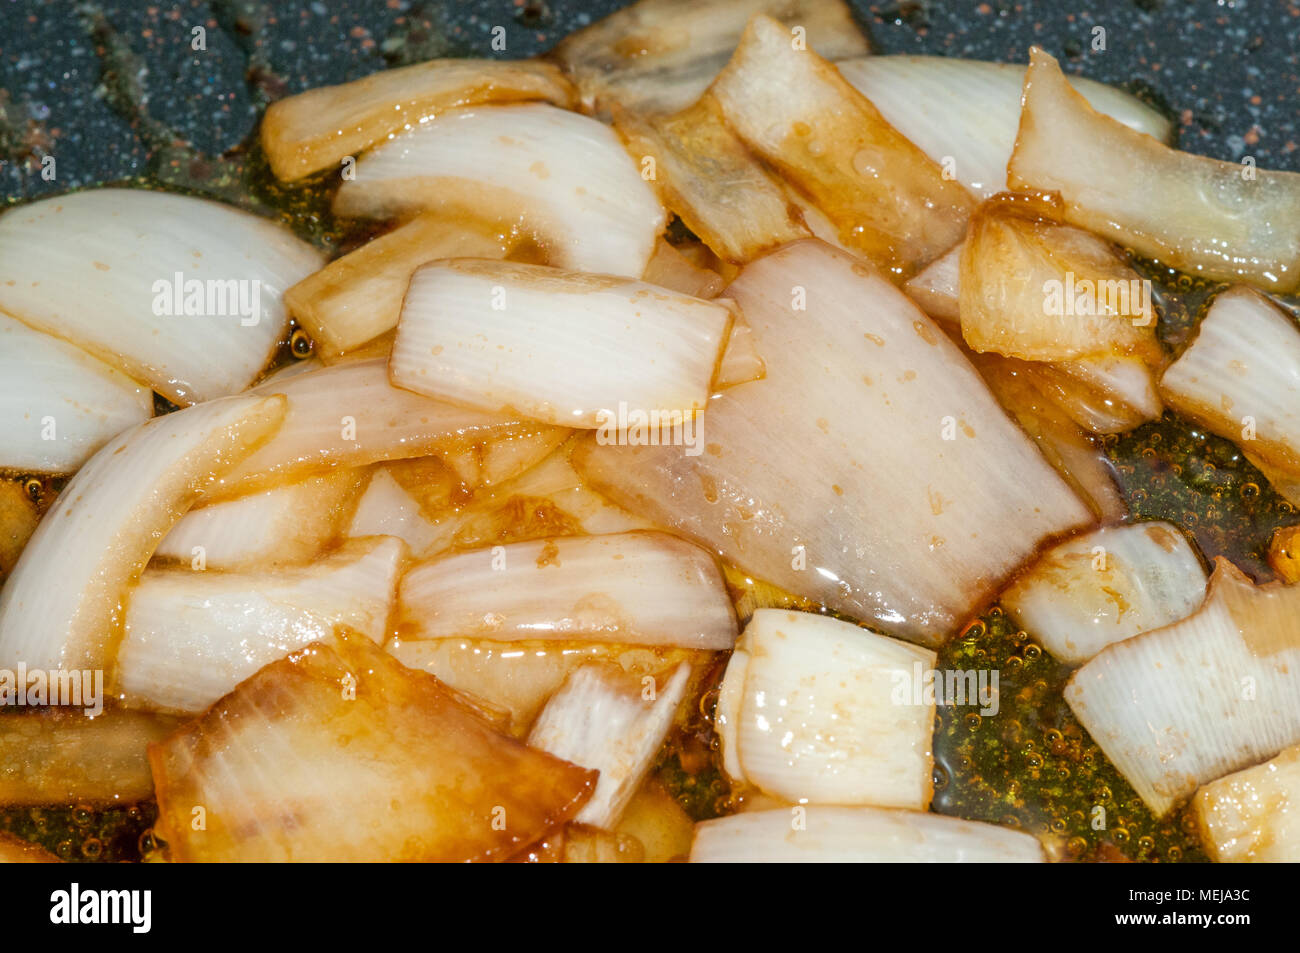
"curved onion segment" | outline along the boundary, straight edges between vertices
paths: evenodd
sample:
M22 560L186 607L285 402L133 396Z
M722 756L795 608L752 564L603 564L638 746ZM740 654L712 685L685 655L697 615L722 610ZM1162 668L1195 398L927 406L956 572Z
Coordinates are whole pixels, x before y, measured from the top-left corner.
M550 697L562 686L568 676L586 665L617 670L641 685L646 677L658 677L683 662L704 662L704 653L684 649L609 643L531 639L517 642L459 638L410 640L398 638L388 641L387 650L406 665L430 673L458 691L465 692L507 710L511 714L512 729L517 733L526 731Z
M710 89L728 122L744 141L804 192L839 229L840 240L885 269L904 274L942 254L962 239L973 202L969 193L900 133L825 60L809 49L797 48L789 29L767 16L753 17L733 58Z
M177 718L115 708L86 718L89 701L83 694L84 707L64 707L8 713L0 720L0 806L47 806L53 804L130 805L153 797L153 783L146 753L148 745L162 740L178 727Z
M1161 354L1155 335L1156 323L1148 285L1117 254L1110 245L1082 230L1064 226L1038 214L1057 211L1022 196L1004 193L982 204L973 215L961 260L959 307L963 338L974 351L992 351L1027 360L1056 361L1094 356L1133 355L1157 362Z
M1240 443L1244 451L1293 476L1300 471L1300 333L1294 321L1262 295L1246 288L1232 288L1217 297L1202 321L1193 342L1163 375L1159 388L1171 407L1205 425L1210 431Z
M632 679L616 668L589 664L575 671L541 711L528 736L529 745L571 762L600 771L592 797L573 820L608 830L616 825L650 769L672 725L690 680L690 666L683 663L657 685L646 685L642 679Z
M1217 558L1206 601L1196 613L1174 624L1107 647L1074 675L1064 692L1066 700L1085 728L1155 813L1161 816L1193 793L1199 785L1268 758L1300 740L1300 585L1255 585L1226 559Z
M583 108L603 116L617 103L641 114L676 112L696 101L732 54L751 15L763 12L804 30L807 43L830 59L866 55L869 46L843 0L708 0L640 0L563 40L552 53L573 77L578 86Z
M787 199L781 187L725 123L715 99L707 94L695 105L669 117L645 118L619 109L615 113L615 126L627 142L628 151L640 163L653 162L653 180L665 205L719 257L740 264L785 243L812 236L797 208Z
M1296 221L1300 203L1300 174L1268 171L1179 152L1094 110L1066 81L1055 59L1035 46L1026 80L1023 111L1016 146L1008 167L1008 184L1015 189L1059 192L1065 203L1065 220L1179 270L1217 280L1248 282L1270 290L1285 291L1300 287L1300 230Z
M158 831L174 861L231 861L449 862L503 859L573 817L594 789L596 774L535 750L499 733L485 718L434 677L405 667L364 636L342 633L264 667L201 717L149 750L159 805ZM195 830L191 823L194 805L204 805L206 830Z
M492 222L516 222L542 246L550 264L582 271L641 277L667 220L663 207L614 132L597 121L543 103L452 110L395 136L360 159L354 179L343 181L333 207L336 215L386 218L425 209Z
M604 536L551 538L471 551L418 564L407 572L400 582L398 632L404 638L436 639L457 636L510 640L537 638L597 641L719 650L731 649L738 632L720 568L709 553L664 533L636 532Z
M1089 523L1091 514L1004 413L956 346L890 282L847 254L813 240L792 244L747 266L727 293L741 305L768 368L764 379L730 388L711 401L703 420L705 452L691 457L679 447L581 445L573 461L588 483L630 510L695 539L754 576L906 639L937 644L971 614L1042 539Z
M0 308L24 323L73 342L176 403L184 405L240 392L262 371L288 327L282 297L288 287L322 267L323 255L277 224L213 201L145 190L99 189L48 199L11 209L0 216Z
M115 369L65 341L34 330L0 312L0 467L24 472L71 473L109 439L125 429L153 416L153 393Z
M261 141L274 174L281 180L293 180L330 167L404 129L450 108L496 102L543 100L562 106L572 105L575 92L556 66L538 61L439 59L401 68L384 70L346 84L316 88L270 104L261 126Z
M539 425L516 416L491 415L445 404L391 385L384 359L343 363L270 381L256 388L257 393L282 394L288 399L288 413L278 434L221 481L222 495L239 495L266 483L276 483L334 466L355 466L387 460L421 456L442 450L470 448L521 430L536 431Z
M266 664L332 634L338 624L382 644L407 548L402 541L388 536L353 542L339 551L304 565L238 573L181 569L147 571L129 595L114 681L132 705L182 712L201 712Z
M160 539L214 480L241 461L278 428L286 412L282 397L235 397L201 404L142 423L109 442L73 477L39 525L0 594L0 667L14 669L21 661L30 669L107 668L126 588L144 568Z
M365 481L365 472L358 468L340 468L299 481L191 509L163 538L154 555L154 560L184 563L192 569L233 569L309 560L320 553L337 536Z
M491 412L518 413L547 423L589 429L626 430L635 413L650 421L689 421L704 408L731 329L733 315L727 304L681 295L640 281L562 271L544 266L465 260L429 264L415 273L407 293L390 364L392 383L418 393Z
M922 812L864 807L813 806L805 807L801 825L794 825L792 811L785 808L741 813L697 824L690 859L692 863L961 863L1033 863L1046 862L1041 845L1033 835L985 823Z
M1016 579L998 601L1059 660L1079 665L1109 645L1186 618L1202 604L1206 590L1206 575L1198 557L1184 536L1170 523L1144 522L1104 528L1073 538L1050 549Z
M836 63L840 73L872 103L890 124L939 164L951 163L952 174L965 186L984 198L1006 189L1006 167L1013 150L1020 118L1022 89L1026 70L1023 65L933 56L886 55L857 58ZM1097 110L1136 130L1168 143L1173 137L1174 123L1127 92L1082 77L1069 77L1069 83Z
M290 288L284 298L290 313L311 335L318 351L331 358L364 345L396 327L411 274L421 265L436 259L468 257L475 258L503 258L514 241L493 229L458 220L448 220L436 213L426 213L353 251Z
M728 696L729 717L720 729L726 762L740 771L732 776L790 803L865 805L926 810L932 795L935 696L924 697L919 672L934 670L935 653L819 614L760 608L749 622L728 665L721 693ZM979 705L974 689L961 703Z
M1224 777L1201 788L1195 799L1195 807L1203 842L1211 856L1218 862L1300 863L1300 745L1290 747L1268 762Z

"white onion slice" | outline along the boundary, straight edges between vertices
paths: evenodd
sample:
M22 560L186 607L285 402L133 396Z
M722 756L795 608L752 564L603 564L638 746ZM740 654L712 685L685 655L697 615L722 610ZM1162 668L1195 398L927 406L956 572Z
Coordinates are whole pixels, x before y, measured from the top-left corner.
M307 564L239 573L178 569L146 571L128 596L123 635L113 682L131 705L175 712L201 712L264 666L332 633L339 624L382 644L406 550L402 541L388 536L353 542L341 550Z
M766 13L791 26L802 28L806 42L830 59L866 55L869 46L843 0L653 0L640 0L565 38L552 53L577 82L583 107L603 117L616 103L643 114L674 112L698 100L736 47L749 18L756 13Z
M487 548L427 561L411 568L401 580L397 629L402 638L482 637L500 641L538 638L611 642L717 650L732 648L737 634L736 620L719 567L711 555L695 546L662 533L639 532L603 536L555 538Z
M1216 298L1201 323L1193 342L1165 372L1160 383L1161 393L1173 408L1205 425L1211 431L1241 444L1243 449L1292 474L1300 472L1300 331L1293 320L1259 293L1240 287L1229 289Z
M935 318L951 322L959 322L960 268L961 256L965 246L963 242L933 261L905 283L904 290L928 314Z
M813 240L792 244L747 266L728 292L742 307L768 368L766 378L726 390L711 402L704 419L704 453L689 457L678 447L581 445L573 461L587 482L636 514L695 539L752 575L906 639L938 644L961 623L1044 538L1090 522L1090 513L1003 412L957 347L895 287L850 256Z
M537 431L535 422L459 408L392 386L384 359L349 362L269 381L256 388L255 393L284 395L288 400L288 412L280 432L220 482L220 491L224 496L241 495L268 483L272 485L336 466L357 466L387 460L423 456L446 449L461 449L524 430Z
M149 751L159 801L157 830L172 861L258 861L451 862L505 859L573 816L594 789L593 774L503 736L475 707L429 675L406 668L364 636L343 633L264 667L204 714ZM203 830L192 825L194 805L206 808Z
M0 218L0 309L33 327L67 339L180 405L241 392L264 369L288 325L282 298L288 287L321 267L323 256L282 226L213 201L144 190L102 189L84 191L9 209Z
M109 365L61 339L34 330L0 312L0 467L29 472L72 473L103 444L121 431L150 418L154 412L152 392Z
M667 218L658 200L613 131L590 118L542 104L452 110L400 134L368 153L357 165L355 178L342 183L333 206L337 215L387 218L426 208L492 222L515 223L538 240L551 264L579 271L641 277Z
M437 529L422 513L419 502L402 487L384 467L375 470L365 491L358 502L348 530L349 537L387 536L399 538L405 542L414 556L423 555L434 540Z
M492 412L517 413L547 423L578 428L626 430L629 414L672 415L689 421L706 405L733 319L728 305L677 294L640 281L562 271L542 266L465 260L429 264L415 273L407 293L390 364L394 384L428 396Z
M362 469L344 467L271 489L193 508L165 535L154 554L155 561L177 562L199 569L227 570L305 561L318 555L332 540L336 539L366 480Z
M609 643L547 640L499 641L484 639L392 639L385 648L406 665L435 675L445 684L509 711L514 734L525 734L543 706L571 674L584 666L595 665L620 670L633 680L659 676L683 662L699 662L704 654L682 649Z
M405 67L384 70L345 84L315 88L270 104L261 125L261 142L274 174L281 180L293 180L330 167L396 133L451 108L493 102L543 100L565 107L573 104L575 92L556 66L538 61L436 59Z
M698 823L690 859L692 863L987 863L1046 862L1041 845L1034 836L995 825L921 812L863 807L804 806L748 812Z
M1190 615L1204 602L1207 578L1199 558L1178 528L1161 521L1106 527L1070 539L1048 550L1016 578L998 601L1059 660L1077 665L1087 661L1108 645L1171 624Z
M15 669L20 661L32 669L106 668L120 621L121 604L129 585L144 568L160 539L214 480L235 466L278 428L285 415L285 400L278 397L237 397L204 403L150 420L114 438L77 472L41 521L0 594L0 667Z
M1066 700L1085 728L1152 810L1160 816L1195 792L1199 785L1277 754L1282 748L1300 742L1300 585L1255 585L1226 559L1218 558L1205 602L1196 613L1167 627L1110 645L1075 673L1065 690Z
M1300 863L1300 744L1289 748L1268 762L1234 773L1202 787L1195 797L1195 809L1203 844L1212 858L1219 862Z
M618 110L615 114L616 127L627 143L628 151L643 168L649 168L655 185L663 201L703 243L724 260L742 263L787 242L812 236L797 208L786 197L782 187L727 125L713 96L705 96L696 105L671 116L648 118Z
M927 809L932 793L935 698L913 697L912 686L921 687L914 670L932 671L936 653L815 613L759 609L747 625L728 666L721 694L728 696L723 728L724 762L740 770L736 778L754 785L769 795L791 803L855 805ZM735 752L727 751L729 738L734 741Z
M948 164L957 180L984 198L1006 189L1006 168L1016 140L1025 70L1023 65L933 56L888 55L857 58L836 63L843 76L868 98L889 122L937 163ZM1172 121L1124 91L1083 77L1069 77L1069 82L1096 110L1163 142L1172 142L1174 128Z
M771 18L759 15L752 18L734 55L710 89L728 123L744 141L806 195L838 227L840 240L883 268L905 276L961 241L973 202L969 193L900 133L824 59L795 42L790 30Z
M320 354L331 359L355 349L396 328L411 274L421 265L432 260L463 257L480 258L504 258L514 241L499 231L464 220L448 219L436 213L426 213L340 258L288 289L284 300L291 315L309 332Z
M1008 184L1015 189L1059 192L1065 203L1065 220L1177 269L1216 280L1249 282L1270 290L1285 291L1300 287L1300 229L1296 225L1296 210L1300 205L1300 173L1266 171L1180 152L1097 112L1067 83L1054 58L1034 46L1026 79L1023 111L1016 146L1008 167Z
M690 666L682 663L652 691L642 680L630 681L619 673L594 664L583 667L574 672L541 711L528 736L529 745L575 764L600 771L592 797L575 816L574 821L609 830L615 826L649 770L666 737L685 694L690 677Z

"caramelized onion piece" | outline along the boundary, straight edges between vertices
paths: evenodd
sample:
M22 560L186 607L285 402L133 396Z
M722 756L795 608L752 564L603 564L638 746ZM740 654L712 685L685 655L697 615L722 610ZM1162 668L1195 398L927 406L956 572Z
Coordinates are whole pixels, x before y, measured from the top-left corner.
M1300 287L1300 229L1296 213L1300 206L1300 174L1268 171L1179 152L1094 110L1067 82L1055 59L1035 46L1026 79L1022 117L1015 149L1008 167L1008 184L1014 189L1056 191L1065 202L1065 220L1179 270L1217 280L1248 282L1269 290L1286 291Z
M344 181L333 202L337 215L388 219L430 209L446 215L503 224L537 242L548 263L573 270L641 278L667 220L662 206L614 131L592 119L542 103L452 110L397 135L361 158L354 179Z
M284 298L290 313L311 335L321 356L332 358L355 349L396 328L411 275L419 266L433 260L451 258L504 258L515 240L501 231L469 220L450 220L437 213L426 213L348 254L290 288Z
M741 138L807 195L838 228L841 241L894 274L907 275L961 241L973 203L970 194L894 128L828 62L809 49L800 48L788 29L769 17L754 16L729 64L710 89L728 122Z
M158 831L173 861L238 862L242 861L447 862L503 859L572 817L592 793L596 775L506 737L436 678L404 667L363 636L342 633L266 666L202 716L149 750L159 805ZM204 806L205 828L197 831L192 823L194 805Z
M723 120L716 98L706 94L697 104L671 116L648 118L622 110L615 111L615 125L626 141L629 152L649 174L665 206L672 211L720 258L740 264L787 242L811 236L798 209L788 200L782 188Z
M1211 857L1219 862L1300 863L1300 744L1288 748L1270 761L1229 775L1202 787L1195 797L1196 816L1203 843Z
M537 61L436 59L414 65L381 71L343 85L319 87L270 104L261 126L261 141L273 172L281 180L292 181L333 166L392 135L451 108L485 103L542 100L566 107L573 104L574 91L555 65Z
M755 13L767 13L792 28L801 28L807 43L833 59L867 54L868 44L843 0L640 0L561 41L552 54L572 76L579 89L583 109L604 117L616 103L644 115L675 112L695 102L722 68L737 45L748 19Z
M107 668L120 620L121 603L130 584L144 568L160 540L212 483L250 454L277 430L286 413L284 398L247 396L211 401L150 420L115 437L78 471L42 520L0 593L0 668L16 669L21 661L30 669Z
M1156 322L1148 284L1105 242L1079 229L1063 226L1051 219L1059 209L1037 197L1003 193L980 205L972 217L960 264L959 309L963 338L974 351L992 351L1026 360L1055 361L1115 355L1133 355L1156 364L1162 355L1155 337Z
M716 298L727 282L720 274L694 260L665 239L661 238L656 242L655 251L643 276L645 281L690 296L709 299Z
M1256 585L1224 558L1217 558L1205 602L1197 612L1174 624L1109 646L1076 672L1065 690L1065 697L1076 717L1156 815L1163 815L1195 792L1199 785L1273 756L1300 738L1300 586Z
M691 457L679 446L603 446L588 440L575 453L574 464L593 487L635 513L697 540L752 575L903 638L936 645L961 623L1043 539L1090 522L1090 513L1003 412L957 347L889 281L848 255L809 239L750 263L727 292L742 306L768 368L764 379L728 389L712 401L703 419L703 453Z

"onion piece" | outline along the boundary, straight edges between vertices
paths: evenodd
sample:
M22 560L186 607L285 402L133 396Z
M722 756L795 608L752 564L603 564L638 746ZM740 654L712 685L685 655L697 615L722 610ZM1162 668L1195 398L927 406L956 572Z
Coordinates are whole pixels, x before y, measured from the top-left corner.
M693 822L676 799L656 779L650 778L642 785L625 808L623 816L616 828L616 833L634 837L644 848L644 861L648 863L681 862L688 857L693 836Z
M1207 578L1198 556L1177 527L1163 522L1145 522L1104 528L1068 539L1049 550L1018 576L998 601L1060 661L1081 665L1108 645L1177 622L1194 612L1205 599Z
M173 861L457 861L503 859L570 818L584 804L594 786L594 774L507 738L436 678L406 668L364 636L341 634L264 667L201 717L149 750L159 805L158 831ZM195 830L191 823L194 804L205 807L206 830Z
M39 522L40 510L21 481L9 479L0 480L0 582L12 570Z
M1206 426L1210 431L1242 444L1243 449L1281 470L1300 474L1300 333L1293 320L1261 294L1240 286L1218 295L1199 326L1195 340L1165 372L1160 383L1161 393L1172 408Z
M347 362L259 385L255 393L284 395L288 400L288 412L279 433L218 483L218 494L227 498L338 466L355 466L467 448L513 433L540 429L534 421L461 409L391 385L384 360Z
M579 89L583 108L600 116L606 116L616 103L643 114L676 112L696 101L723 67L739 41L748 19L755 13L768 13L792 27L802 27L807 43L832 59L866 55L869 46L846 4L838 0L666 0L641 0L564 39L552 53L573 77Z
M857 58L836 63L842 75L879 110L886 120L937 163L948 163L955 178L976 194L986 198L1006 189L1006 168L1016 140L1025 70L1024 65L932 56L887 55ZM1068 83L1096 109L1131 128L1168 144L1174 139L1173 121L1124 91L1090 79L1069 76Z
M878 111L827 62L811 50L795 48L790 31L772 18L758 15L751 20L731 61L710 88L731 128L751 147L808 196L839 229L841 241L885 269L904 276L951 248L962 239L974 201L959 183L944 177L941 168L885 121Z
M322 266L322 255L280 225L219 203L186 196L139 190L95 189L11 208L0 216L0 309L30 326L70 341L182 406L243 391L262 370L288 328L282 299L285 289Z
M504 258L514 243L513 239L497 230L473 222L446 218L437 213L426 213L340 258L289 288L284 299L290 314L309 332L320 354L332 358L355 349L396 328L411 274L421 265L432 260L463 257L482 258Z
M709 553L663 533L637 532L604 536L553 538L472 551L419 563L404 575L399 590L398 634L403 638L483 637L503 641L537 638L610 642L718 650L730 649L738 633L734 613L717 563Z
M501 413L517 412L546 423L580 428L624 431L633 412L654 420L662 413L689 420L706 405L732 322L732 311L727 305L681 295L639 281L564 271L543 266L464 260L429 264L415 273L407 294L390 364L390 375L396 386L455 403Z
M1243 450L1243 454L1250 463L1256 467L1270 484L1275 492L1294 506L1300 507L1300 473L1276 466L1269 461L1257 455Z
M122 600L128 587L145 566L161 538L212 483L276 431L285 415L285 400L279 397L235 397L204 403L145 422L113 439L79 470L44 517L0 594L0 667L15 669L20 661L32 669L106 668L111 656Z
M1296 228L1296 210L1300 205L1300 173L1266 171L1180 152L1099 113L1067 83L1055 59L1034 46L1025 85L1021 123L1014 152L1008 166L1008 184L1015 189L1059 192L1065 204L1065 220L1181 271L1217 280L1245 281L1276 292L1300 287L1300 228Z
M727 388L763 378L766 373L766 366L758 350L753 332L737 308L733 312L733 321L725 350L715 376L715 393Z
M399 637L388 641L387 650L406 665L430 673L453 688L496 705L510 713L513 733L524 735L544 705L572 673L587 665L618 669L637 682L646 677L660 677L683 662L698 663L704 653L679 648L651 647L625 644L534 639L519 641L456 638L434 639L408 639Z
M644 680L630 681L620 672L595 665L584 666L570 675L557 693L549 700L529 732L528 745L574 763L600 771L592 797L574 817L575 822L609 830L615 826L649 770L666 737L685 695L691 672L690 666L682 663L659 685L647 685Z
M109 439L125 429L152 417L153 393L115 369L67 342L34 330L0 312L0 467L28 472L71 473Z
M8 807L47 806L53 804L130 805L153 797L153 784L146 752L149 745L163 740L179 724L174 718L142 712L107 710L93 718L76 709L56 708L43 711L25 711L0 717L0 804Z
M415 556L423 555L436 537L437 529L423 514L419 503L381 466L375 470L355 509L347 535L353 538L376 536L396 537L404 541Z
M765 379L729 389L711 401L705 420L705 453L689 457L678 447L580 445L572 460L589 485L635 513L699 541L748 573L893 635L935 645L956 629L1043 538L1089 523L1091 514L1006 416L954 344L892 284L850 256L813 240L795 243L748 265L728 291L745 313L768 369Z
M719 700L719 712L724 712L721 695L727 696L722 729L724 764L740 770L737 779L754 785L769 795L791 803L855 805L927 809L932 795L935 699L912 698L915 669L934 670L936 653L815 613L759 609L747 625L728 666ZM900 697L900 685L910 690Z
M343 467L268 490L198 507L187 512L160 542L153 558L157 562L180 562L194 569L228 570L306 561L318 555L332 540L336 539L366 480L363 469Z
M705 95L697 104L669 117L647 118L617 109L614 124L627 143L628 150L643 168L653 168L653 181L664 204L719 257L740 264L788 242L812 236L796 207L787 199L782 188L726 124L715 97Z
M1056 361L1094 356L1133 355L1155 363L1161 358L1149 288L1107 243L1080 229L1060 225L1050 217L1060 209L1035 197L1004 193L984 203L973 214L961 259L959 309L963 338L974 351L992 351L1027 360Z
M338 624L382 644L406 550L403 541L389 536L352 542L339 551L303 565L241 573L152 570L145 572L128 597L122 642L117 655L114 684L132 706L192 713L203 711L265 665L331 635Z
M923 812L865 807L816 806L746 812L697 824L690 859L692 863L978 863L1046 862L1040 843L1032 835L994 825Z
M261 142L275 176L290 182L335 165L401 131L452 108L496 102L543 100L565 108L574 104L575 92L556 66L539 61L516 61L457 59L436 59L405 67L384 70L345 84L315 88L270 104L261 126Z
M1110 645L1075 673L1063 693L1075 715L1155 814L1162 815L1195 792L1199 785L1273 756L1300 738L1300 586L1256 585L1223 557L1217 558L1205 602L1196 613L1167 627Z
M648 264L643 279L649 283L661 286L682 294L709 299L717 297L727 282L720 274L694 261L675 246L661 237L656 243L655 251Z
M1300 745L1289 747L1270 761L1229 775L1202 787L1197 793L1194 804L1202 841L1211 857L1218 862L1236 862L1291 863L1300 862Z
M449 448L440 455L443 462L453 470L465 490L474 492L510 481L539 463L570 437L572 431L562 428L534 425L534 429L506 433L498 438L460 447Z
M1158 419L1164 413L1152 367L1143 358L1112 355L1053 362L1021 362L1011 358L1018 372L1083 428L1094 433L1119 433L1133 429L1145 421ZM905 292L931 316L950 322L959 322L960 261L964 243L932 263L905 284ZM976 362L983 372L984 363Z
M537 240L551 264L579 271L641 277L667 220L663 208L613 131L592 119L542 104L452 110L394 137L360 159L354 179L343 182L333 202L336 215L388 218L425 209L492 222L511 223Z

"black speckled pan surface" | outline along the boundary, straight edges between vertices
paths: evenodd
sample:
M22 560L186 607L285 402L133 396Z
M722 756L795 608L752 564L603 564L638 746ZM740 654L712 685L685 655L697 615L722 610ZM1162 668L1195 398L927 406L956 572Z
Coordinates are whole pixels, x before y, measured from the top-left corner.
M249 139L266 98L356 78L389 65L441 55L491 55L492 28L504 26L510 57L544 52L566 34L623 5L622 0L307 0L303 2L102 0L82 5L66 0L0 0L0 191L8 200L149 174L157 163L170 161L177 139L189 143L184 156L220 156ZM1144 91L1179 117L1181 147L1225 160L1252 154L1260 167L1300 170L1296 103L1300 93L1300 5L1284 0L1116 0L952 2L906 0L878 3L850 0L875 49L884 52L912 52L1023 62L1029 44L1042 44L1074 72ZM57 158L57 177L51 182L41 179L39 160L47 154ZM207 50L191 49L195 27L203 27ZM1094 30L1105 30L1105 51L1094 50Z

